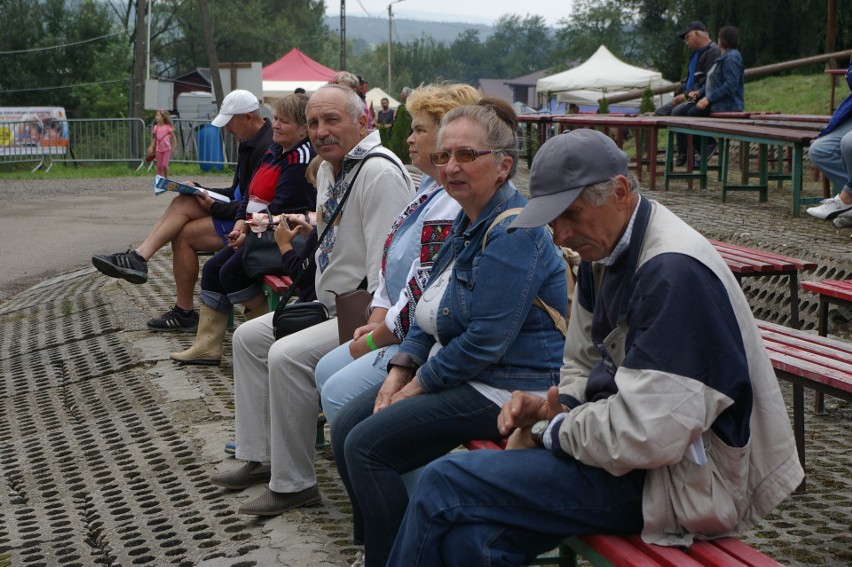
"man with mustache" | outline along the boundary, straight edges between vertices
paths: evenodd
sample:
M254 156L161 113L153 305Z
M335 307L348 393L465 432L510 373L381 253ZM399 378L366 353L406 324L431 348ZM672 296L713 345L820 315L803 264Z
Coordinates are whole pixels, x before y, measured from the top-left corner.
M314 370L320 358L340 344L335 315L334 292L343 293L357 289L365 279L368 292L376 289L384 242L392 223L414 195L413 182L394 153L382 147L378 130L368 134L362 101L355 92L343 86L333 84L322 87L313 94L306 107L308 135L318 155L324 160L317 175L317 231L320 235L348 190L349 196L342 211L315 253L317 297L333 317L329 320L275 341L271 313L245 323L233 335L235 398L236 457L247 462L241 468L215 473L210 479L213 484L231 489L238 489L269 482L265 494L240 506L239 513L262 516L278 515L292 508L317 504L320 500L314 465L314 443L318 401Z
M582 258L572 307L559 388L552 386L546 399L516 390L498 416L498 428L509 437L507 451L473 451L450 455L427 466L419 478L387 565L391 566L500 564L517 566L554 547L568 534L640 534L645 542L686 547L696 538L709 539L736 534L753 527L796 488L803 477L779 385L746 299L728 267L709 242L663 206L640 195L635 177L628 174L626 154L608 137L594 130L578 130L549 139L538 151L530 173L530 200L508 229L552 225L556 244L571 246Z

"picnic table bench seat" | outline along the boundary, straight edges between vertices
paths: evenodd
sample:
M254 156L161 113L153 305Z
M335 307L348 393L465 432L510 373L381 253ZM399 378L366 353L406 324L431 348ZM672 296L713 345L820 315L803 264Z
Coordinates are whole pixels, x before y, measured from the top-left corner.
M793 428L800 462L805 469L805 429L803 388L807 387L818 393L829 395L852 402L852 343L836 340L764 321L758 320L758 326L777 377L793 384ZM805 480L799 489L804 490Z
M798 271L810 271L815 270L817 266L816 262L802 260L795 258L720 241L710 240L710 242L721 256L733 273L736 279L741 283L744 277L765 276L787 277L790 296L791 327L800 328L798 284Z
M817 293L819 296L819 314L818 331L821 336L826 336L828 329L828 310L830 303L852 309L852 280L823 280L821 281L808 281L801 284L803 289Z

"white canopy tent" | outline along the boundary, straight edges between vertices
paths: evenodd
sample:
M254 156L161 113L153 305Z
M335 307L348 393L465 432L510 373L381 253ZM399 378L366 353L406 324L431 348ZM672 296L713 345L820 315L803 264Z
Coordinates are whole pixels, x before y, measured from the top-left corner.
M367 104L372 106L372 107L377 113L381 108L381 98L387 98L389 102L389 108L395 111L401 103L389 95L378 86L367 91L365 95Z
M661 73L627 64L616 57L602 44L597 51L586 61L574 68L538 80L536 87L537 93L549 93L556 96L560 102L583 104L595 104L604 95L609 96L629 90L660 87L671 84L662 78ZM636 100L619 103L620 106L639 106L640 100Z

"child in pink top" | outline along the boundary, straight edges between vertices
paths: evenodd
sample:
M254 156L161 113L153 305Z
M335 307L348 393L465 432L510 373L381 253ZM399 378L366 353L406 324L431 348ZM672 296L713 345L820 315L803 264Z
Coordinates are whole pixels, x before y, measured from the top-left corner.
M158 110L156 114L155 121L153 128L153 139L149 148L149 154L152 148L155 149L156 154L157 174L168 178L168 166L172 147L177 145L173 124L169 115L164 110Z

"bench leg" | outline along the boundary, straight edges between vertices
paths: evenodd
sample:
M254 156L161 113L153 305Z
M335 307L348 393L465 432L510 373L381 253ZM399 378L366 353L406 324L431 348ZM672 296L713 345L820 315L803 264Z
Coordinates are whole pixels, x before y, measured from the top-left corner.
M720 172L719 172L722 190L722 202L726 202L728 173L729 169L730 147L730 139L726 138L722 138L721 141L720 168Z
M793 383L793 408L794 418L793 422L794 434L798 456L802 467L806 472L805 440L804 435L805 424L804 423L804 400L803 385ZM797 489L798 494L806 492L806 475Z
M768 199L768 149L769 149L767 145L761 145L759 148L759 177L760 181L759 198L759 202L766 202Z
M796 144L793 149L791 168L793 208L792 215L797 218L800 214L801 204L801 195L803 179L803 146L800 144Z
M822 296L820 296L818 315L818 334L823 337L827 336L829 302L824 300ZM820 414L824 412L824 393L816 391L814 399L814 411L816 414Z
M670 130L667 130L667 137L666 152L664 174L664 190L668 191L670 182L670 176L673 171L673 163L674 161L673 156L675 144L675 133Z
M658 131L656 127L651 127L648 133L648 142L649 150L648 148L649 166L649 185L651 190L656 190L657 167L658 139L657 141Z

